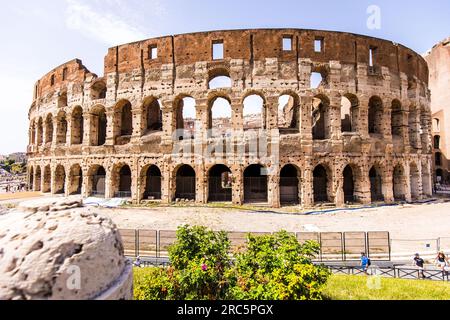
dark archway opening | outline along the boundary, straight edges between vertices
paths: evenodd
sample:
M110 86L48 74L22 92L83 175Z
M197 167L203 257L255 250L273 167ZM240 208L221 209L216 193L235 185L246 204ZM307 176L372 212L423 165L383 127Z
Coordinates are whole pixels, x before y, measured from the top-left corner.
M132 195L131 191L132 181L131 170L129 166L125 165L120 169L119 174L119 190L116 195L116 197L123 198L130 198Z
M103 167L99 167L95 172L93 176L93 180L92 195L95 196L101 197L105 197L106 187L106 172L104 168Z
M294 166L289 164L282 169L280 173L280 203L283 205L291 205L289 204L295 205L300 204L299 189L299 174L298 169Z
M356 202L354 176L352 168L348 165L344 170L343 174L344 178L344 182L343 186L344 190L344 199L346 203L352 203Z
M322 165L318 165L315 169L313 173L314 185L314 202L317 203L324 203L329 201L328 192L328 175L326 170Z
M373 166L369 173L371 189L371 201L373 202L384 201L384 197L382 193L382 178L378 170L374 167Z
M210 170L209 175L209 193L208 202L232 202L232 177L231 170L227 166L223 165L216 165Z
M196 196L196 175L195 171L190 165L184 165L178 169L176 179L176 199L185 199L190 201L195 200Z
M146 186L144 194L144 199L155 200L159 200L162 198L161 185L162 175L160 169L156 166L153 165L147 170L146 175L146 179L145 186Z
M268 202L268 178L265 171L264 167L260 165L251 165L245 170L244 175L244 202L249 203Z

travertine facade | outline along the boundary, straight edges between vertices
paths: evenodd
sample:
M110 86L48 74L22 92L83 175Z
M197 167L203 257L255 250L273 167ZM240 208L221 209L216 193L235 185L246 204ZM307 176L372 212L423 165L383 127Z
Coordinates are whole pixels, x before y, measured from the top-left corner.
M341 206L348 202L396 201L418 199L431 195L431 119L427 64L423 58L408 48L388 41L346 33L291 29L268 29L207 32L157 38L111 48L105 59L104 76L100 78L88 71L78 59L52 70L37 83L35 98L30 111L29 182L34 190L57 193L130 197L136 202L146 199L160 199L164 202L186 199L202 203L210 201L229 201L234 203L261 202L277 207L285 203L299 203L306 207L325 202ZM261 121L257 137L264 141L259 147L267 148L267 154L254 156L249 145L249 121L254 129L253 117L244 114L245 99L253 95L262 101ZM206 132L218 122L212 115L214 104L218 98L226 99L230 109L229 123L233 133L215 135ZM183 120L187 97L195 100L195 124ZM210 89L210 81L223 76L231 78L230 88ZM317 88L310 86L313 73L319 73L323 80ZM289 96L288 103L281 109L279 100L280 96ZM214 146L219 141L226 140L226 152ZM183 129L189 133L180 135L178 129Z
M433 46L434 47L424 56L430 68L430 78L429 85L431 92L431 108L433 115L433 141L434 153L433 170L436 183L445 184L450 184L450 134L446 133L450 126L450 37Z

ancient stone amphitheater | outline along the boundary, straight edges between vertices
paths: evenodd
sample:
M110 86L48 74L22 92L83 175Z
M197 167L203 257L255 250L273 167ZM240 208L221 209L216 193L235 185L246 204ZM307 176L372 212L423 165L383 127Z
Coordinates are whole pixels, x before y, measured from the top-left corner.
M106 56L103 78L92 73L78 60L70 61L54 69L37 82L30 112L28 180L32 189L46 193L89 196L131 198L134 203L149 200L167 203L176 201L254 203L277 207L288 204L300 204L306 207L324 203L339 206L351 203L410 201L431 195L431 119L427 64L419 54L397 43L349 33L292 29L264 29L205 32L156 38L110 48Z

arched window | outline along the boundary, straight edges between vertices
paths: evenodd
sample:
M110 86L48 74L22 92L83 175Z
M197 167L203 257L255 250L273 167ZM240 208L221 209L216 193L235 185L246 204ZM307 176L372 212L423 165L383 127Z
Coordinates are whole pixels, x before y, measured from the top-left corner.
M217 97L210 102L209 121L209 129L212 129L212 132L211 136L216 137L222 137L226 135L228 131L232 128L231 120L232 112L231 105L228 99L221 97Z
M395 136L402 137L404 128L403 121L404 114L402 110L402 106L399 100L393 100L392 104L391 117L391 131L393 136Z
M357 127L358 115L359 102L357 96L350 94L346 94L348 95L343 96L341 100L341 132L356 132Z
M64 93L61 93L58 99L58 106L59 108L63 108L67 106L68 105L68 101L67 92L62 92Z
M161 110L160 103L157 99L153 98L149 98L144 101L143 107L142 120L143 129L142 135L150 132L161 131L163 127L162 122L162 114Z
M438 151L435 155L435 165L437 166L441 166L442 164L442 154L439 152Z
M313 140L322 140L329 139L330 135L330 126L329 105L330 103L328 98L324 96L320 95L313 98L313 114L312 112L313 122L312 126L313 130Z
M256 94L248 95L244 100L244 109L243 113L244 119L244 130L261 129L265 129L265 116L264 99L260 96Z
M65 144L66 144L67 136L67 132L68 126L66 118L66 113L61 111L58 115L57 120L57 139L56 143L60 145Z
M291 95L283 95L279 97L278 106L278 127L280 131L284 131L289 132L293 130L298 130L299 126L299 120L300 122L299 115L300 111L299 110L299 103L297 98Z
M106 83L103 81L98 81L94 83L91 88L91 98L92 100L105 99L106 97L107 90Z
M196 115L196 104L195 100L191 97L185 97L178 100L176 104L176 124L177 136L178 140L185 140L194 139L195 135Z
M420 148L421 139L420 136L420 120L419 118L420 112L416 106L411 106L409 113L408 128L409 126L409 134L410 146L417 149Z
M46 130L45 139L45 143L51 143L53 140L53 116L50 114L49 114L46 119L46 124L45 122Z
M82 108L78 106L74 110L72 114L72 128L71 132L72 138L72 142L71 140L72 145L79 145L83 144L84 132L84 123L83 112Z
M105 107L100 105L93 108L92 112L91 135L91 146L101 146L106 143L107 127L107 122L106 111Z
M372 97L369 101L369 117L368 121L369 129L369 134L382 134L383 132L383 105L382 100L378 97Z
M127 100L122 100L115 106L114 115L114 129L115 143L118 145L124 145L129 143L131 139L133 132L133 121L132 108L131 103Z
M440 120L436 118L434 118L433 121L433 128L434 132L440 132Z
M434 136L434 148L436 149L440 149L440 141L441 137L439 135L435 135L437 136Z

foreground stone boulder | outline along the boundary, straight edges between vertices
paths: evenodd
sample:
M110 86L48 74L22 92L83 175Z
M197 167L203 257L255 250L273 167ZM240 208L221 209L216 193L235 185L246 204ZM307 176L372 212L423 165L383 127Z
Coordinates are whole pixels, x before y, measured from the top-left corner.
M110 219L101 216L85 208L69 209L66 207L79 207L80 204L73 203L68 205L59 203L47 205L39 204L39 208L21 207L21 211L14 211L0 217L0 300L86 300L90 299L103 300L132 299L132 264L125 258L120 235L116 227Z

